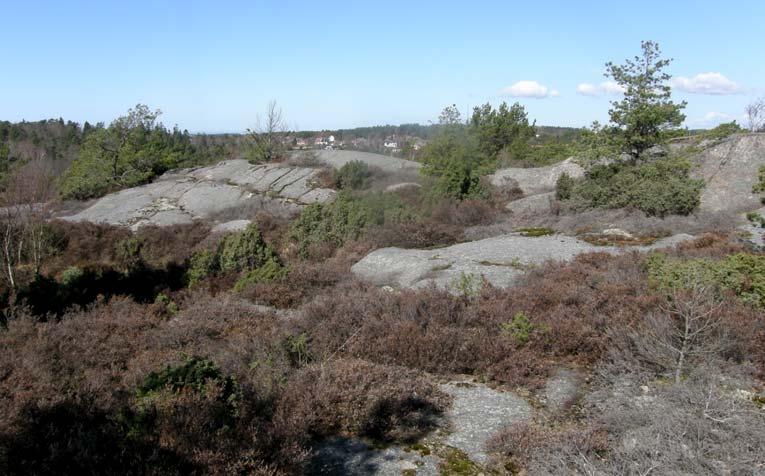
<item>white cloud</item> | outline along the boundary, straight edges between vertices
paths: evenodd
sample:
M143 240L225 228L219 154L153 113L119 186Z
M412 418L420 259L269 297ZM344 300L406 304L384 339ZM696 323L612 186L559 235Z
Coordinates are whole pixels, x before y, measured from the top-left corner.
M523 80L515 83L502 89L501 94L517 97L525 97L538 98L555 97L559 96L559 92L555 89L551 89L546 86L541 84L536 81Z
M598 96L606 94L607 95L616 95L624 93L624 88L612 81L606 81L597 85L589 83L580 83L576 89L579 94L587 96Z
M704 121L709 121L707 122L716 121L721 121L726 120L731 118L731 116L725 113L717 112L710 112L704 115Z
M613 95L617 95L625 93L625 88L613 81L607 81L602 83L601 83L600 87L603 92L607 94Z
M727 123L735 120L740 125L746 123L746 117L742 115L737 115L721 112L714 111L706 113L702 116L698 116L694 119L689 119L688 124L689 126L697 128L711 128L723 123Z
M589 83L580 83L576 89L578 93L587 96L595 96L599 95L599 91L597 86L593 84Z
M720 73L714 72L700 73L691 78L679 76L672 80L672 86L681 91L697 94L718 95L727 95L741 93L742 89L737 83L729 79Z

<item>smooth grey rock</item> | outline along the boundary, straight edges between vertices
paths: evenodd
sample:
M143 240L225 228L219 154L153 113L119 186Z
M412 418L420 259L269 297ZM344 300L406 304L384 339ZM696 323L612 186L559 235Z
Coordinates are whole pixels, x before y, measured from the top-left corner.
M765 248L765 229L759 223L753 222L747 219L745 213L742 218L746 221L739 229L743 232L747 240L758 249L762 249ZM765 217L765 207L761 207L753 212L761 217Z
M236 186L214 182L200 182L181 196L176 202L178 207L194 218L204 218L233 207L245 200L251 198L251 193Z
M535 237L525 237L517 233L503 235L437 249L424 250L416 249L386 248L375 250L352 266L352 272L361 279L380 285L387 285L402 288L418 288L433 285L453 291L464 276L482 277L496 287L506 287L512 285L530 267L539 265L549 260L567 261L582 253L593 252L619 253L625 251L645 251L674 245L694 237L681 234L662 239L649 246L637 246L624 248L593 245L573 237L558 235Z
M567 406L575 402L580 395L583 378L579 373L569 369L561 368L546 382L541 398L543 404L550 410L554 412L559 412L565 410Z
M343 150L317 150L316 153L316 159L320 162L331 166L335 168L339 168L351 161L358 161L365 162L367 165L381 169L386 172L396 172L406 170L417 172L421 166L420 163L399 158L373 153Z
M630 239L634 239L634 236L628 232L619 228L609 228L602 231L602 235L619 237L630 240Z
M174 171L165 174L152 183L120 191L103 197L87 208L74 215L61 218L72 221L87 221L134 227L151 224L161 226L191 222L196 219L211 219L229 214L226 219L243 218L254 215L258 210L282 216L292 216L308 204L318 202L322 203L331 200L335 194L335 190L318 188L313 185L313 179L319 170L312 168L289 167L278 164L253 165L244 160L228 160L212 166Z
M401 447L395 446L379 450L371 448L364 442L358 439L337 437L326 440L316 448L310 465L309 474L333 475L342 476L348 475L357 476L377 475L382 476L400 476L404 470L416 470L417 475L435 476L439 474L438 468L439 459L434 455L422 455L416 451L406 451Z
M550 213L552 204L555 200L555 192L549 192L525 197L510 202L506 205L506 209L514 215L540 215Z
M405 182L403 183L399 183L390 185L385 188L385 192L394 192L409 188L421 188L422 186L421 184L414 182Z
M407 470L415 470L417 475L441 475L439 466L444 462L442 458L453 448L460 450L473 462L483 466L490 461L486 451L486 443L497 432L509 425L530 420L533 414L531 406L522 398L511 392L494 390L482 384L460 381L440 385L441 390L451 395L453 401L440 430L434 432L421 442L421 447L427 447L429 452L424 454L416 449L400 446L393 446L382 449L372 448L361 439L337 437L325 440L315 448L309 470L309 474L338 475L400 475Z
M445 439L445 444L463 451L472 461L484 465L488 463L489 457L486 452L486 444L491 437L506 426L530 420L533 414L531 406L522 398L514 393L494 390L484 385L466 382L452 382L441 386L442 390L451 395L454 399L448 415L453 430Z
M668 148L661 145L656 145L649 148L643 152L641 158L651 160L660 158L668 156Z
M573 158L569 158L557 164L551 166L534 168L512 168L500 169L493 174L488 176L490 183L494 186L499 188L518 187L527 195L532 195L554 191L559 177L565 172L574 179L582 178L584 175L584 169L579 164L575 163Z
M762 194L753 193L752 188L757 180L759 167L765 166L765 133L734 135L703 151L692 159L693 166L692 175L705 181L705 187L701 194L700 212L725 212L734 214L761 208L760 198Z
M241 231L245 229L253 221L245 219L241 219L239 220L234 220L218 224L211 229L211 232L216 233L224 233Z

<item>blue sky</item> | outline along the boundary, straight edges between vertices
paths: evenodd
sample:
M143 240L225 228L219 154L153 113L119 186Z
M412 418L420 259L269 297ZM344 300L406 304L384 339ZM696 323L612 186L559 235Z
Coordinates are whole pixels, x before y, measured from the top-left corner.
M520 101L539 124L577 126L606 120L611 88L602 74L606 60L619 62L638 53L641 39L658 40L665 55L675 59L670 70L677 78L675 97L688 100L687 124L695 128L741 117L745 104L765 92L765 63L762 50L765 1L743 0L730 7L718 1L564 2L466 1L303 2L295 1L79 1L57 2L0 0L0 119L17 121L57 117L79 121L109 121L139 102L164 111L163 122L196 132L239 132L252 125L269 100L278 101L292 129L337 128L434 120L443 106L455 103L463 111L483 102Z

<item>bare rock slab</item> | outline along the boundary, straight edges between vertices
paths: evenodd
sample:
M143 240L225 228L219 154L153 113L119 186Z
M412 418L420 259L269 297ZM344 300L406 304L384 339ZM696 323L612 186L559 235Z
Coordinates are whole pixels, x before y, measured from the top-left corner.
M88 208L74 215L62 218L71 221L88 221L136 228L150 224L160 226L188 223L198 219L210 219L229 210L261 210L278 215L291 216L300 211L306 204L330 201L336 192L329 189L318 188L312 184L319 169L300 167L286 167L279 164L254 165L244 160L228 160L212 166L175 171L163 175L154 182L104 196ZM249 218L244 216L230 218Z
M555 413L565 411L568 406L576 402L581 394L584 377L576 371L564 368L557 370L553 376L547 380L540 399L547 409Z
M420 163L399 158L378 154L365 152L342 150L321 150L316 152L316 157L318 161L335 168L339 168L351 161L360 161L365 163L369 166L379 168L386 172L396 172L406 170L417 172L421 166Z
M705 150L693 159L694 168L692 175L705 181L705 187L701 194L700 210L706 212L720 212L739 213L756 209L761 206L760 195L752 192L752 188L757 180L759 167L765 166L765 133L734 135Z
M393 247L375 250L362 259L352 267L352 272L360 278L378 285L384 285L402 288L420 288L432 285L447 289L456 289L461 280L466 276L482 277L496 287L507 287L512 285L529 269L550 260L567 261L582 253L595 252L619 253L628 250L645 251L674 245L694 237L682 234L662 239L649 246L639 246L624 248L594 245L570 236L558 235L535 237L523 237L519 232L459 244L443 248L426 250L397 248Z
M409 451L403 447L395 446L383 449L372 448L363 441L358 439L337 437L325 441L316 449L310 465L309 473L334 476L367 476L371 475L384 476L399 476L414 471L416 475L435 476L439 474L438 468L439 460L434 454L425 454L415 451Z
M465 453L472 461L482 465L488 464L489 456L486 451L486 445L490 438L505 427L517 423L528 421L533 417L533 411L528 402L514 393L495 390L484 385L465 382L452 382L441 386L441 389L452 396L454 400L451 409L448 414L453 431L446 437L444 443Z
M510 202L506 205L506 209L514 215L526 216L543 215L550 213L552 209L552 204L556 201L555 192L548 192L524 197Z
M556 187L556 183L559 177L565 173L575 179L584 177L584 168L575 162L573 158L569 158L557 164L545 167L527 168L512 168L500 169L493 174L488 176L490 182L494 187L503 188L518 187L527 195L534 195L554 191Z

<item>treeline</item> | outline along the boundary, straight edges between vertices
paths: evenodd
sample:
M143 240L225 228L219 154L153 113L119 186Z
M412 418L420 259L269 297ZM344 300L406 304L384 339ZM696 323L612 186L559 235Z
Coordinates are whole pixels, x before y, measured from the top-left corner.
M78 155L62 178L60 191L63 198L84 199L101 196L109 192L146 183L168 170L207 163L216 157L215 148L204 148L192 143L190 134L175 127L171 131L158 121L161 111L151 111L147 106L139 104L125 115L116 119L107 127L98 127L84 138Z
M237 149L231 144L236 142L233 135L217 141L213 136L194 137L176 126L171 129L159 122L160 111L152 111L146 106L140 104L106 126L102 123L92 124L86 121L83 125L59 118L34 122L13 123L6 121L0 122L0 186L4 187L9 178L27 163L36 162L57 178L54 185L63 199L86 199L100 196L113 191L145 183L167 170L204 164L229 157Z
M439 124L430 124L424 125L416 123L396 125L382 125L344 129L314 131L310 130L294 132L296 136L302 138L315 137L322 134L327 135L334 135L337 140L345 141L360 138L365 138L370 140L381 139L394 136L399 137L410 136L428 140L436 136L439 131ZM538 135L536 142L542 143L554 140L568 142L575 140L579 137L582 128L549 126L536 126L536 131Z
M0 174L6 174L15 164L40 159L56 162L56 169L63 170L76 156L83 138L93 127L87 122L82 126L77 123L60 118L31 122L24 121L17 123L13 123L6 121L0 121Z

